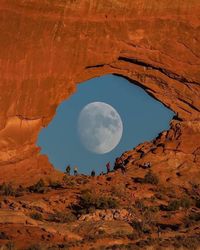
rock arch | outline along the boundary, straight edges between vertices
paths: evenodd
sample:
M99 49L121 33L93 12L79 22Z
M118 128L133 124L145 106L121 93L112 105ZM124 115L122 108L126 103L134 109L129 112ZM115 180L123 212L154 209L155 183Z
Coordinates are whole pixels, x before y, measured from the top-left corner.
M173 5L167 0L160 2L153 0L114 0L99 0L56 1L25 0L13 1L3 0L0 5L0 28L1 32L0 47L0 65L1 69L0 82L0 149L0 172L4 179L12 177L13 169L16 171L21 168L28 174L32 165L33 176L38 176L44 173L50 174L53 170L45 157L39 155L39 150L35 144L40 129L51 121L59 104L76 90L76 84L96 76L109 73L118 74L138 83L151 95L176 112L178 119L173 121L171 129L162 141L168 150L184 152L189 155L195 165L199 165L200 159L200 51L199 43L200 31L200 5L198 0L173 1ZM15 173L12 178L17 178Z

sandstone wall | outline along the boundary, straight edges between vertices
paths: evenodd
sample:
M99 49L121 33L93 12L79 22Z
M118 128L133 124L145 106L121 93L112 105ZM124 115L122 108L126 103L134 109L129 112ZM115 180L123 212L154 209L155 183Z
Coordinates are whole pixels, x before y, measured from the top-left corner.
M122 75L143 88L151 95L176 112L177 116L180 121L181 139L181 146L189 154L196 152L200 153L200 35L200 0L161 0L50 0L1 0L0 5L0 150L0 162L1 170L8 173L8 169L12 169L13 164L23 168L23 162L29 160L29 165L35 165L35 161L41 161L39 150L35 145L39 132L43 126L47 126L53 117L59 104L76 91L76 84L96 76L111 73Z

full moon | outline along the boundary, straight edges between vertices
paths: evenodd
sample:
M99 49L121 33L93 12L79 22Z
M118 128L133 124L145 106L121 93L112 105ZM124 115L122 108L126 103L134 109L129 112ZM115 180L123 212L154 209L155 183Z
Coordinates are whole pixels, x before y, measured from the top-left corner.
M123 131L123 124L120 116L116 110L110 105L103 102L94 102L86 105L82 110L79 115L78 122L78 131L80 139L85 148L90 151L99 154L104 154L109 152L113 150L119 143L121 139Z

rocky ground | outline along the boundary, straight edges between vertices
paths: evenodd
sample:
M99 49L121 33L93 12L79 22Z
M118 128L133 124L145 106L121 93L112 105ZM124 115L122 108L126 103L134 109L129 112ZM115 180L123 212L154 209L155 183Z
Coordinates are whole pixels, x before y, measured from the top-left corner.
M155 143L151 142L140 145L136 149L126 152L121 157L126 161L126 174L122 173L120 169L101 176L92 177L81 175L76 177L64 175L62 180L42 180L30 186L14 186L7 184L1 184L0 207L0 249L25 249L29 250L46 249L192 249L200 249L200 186L199 181L200 175L199 166L193 167L190 172L176 164L170 169L168 155L165 149L155 148ZM144 169L142 164L150 160L152 165L150 169ZM170 165L173 157L170 150ZM156 157L152 157L156 149Z

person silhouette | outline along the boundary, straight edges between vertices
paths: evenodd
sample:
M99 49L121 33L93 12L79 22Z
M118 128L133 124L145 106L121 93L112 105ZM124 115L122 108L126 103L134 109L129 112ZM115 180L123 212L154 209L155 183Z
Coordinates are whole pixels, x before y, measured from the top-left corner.
M107 171L108 174L110 171L111 165L110 167L110 163L109 161L106 165Z
M78 167L76 165L74 168L74 176L77 176L78 174Z
M95 177L96 174L94 170L92 170L91 175L93 177Z
M70 175L71 168L69 164L66 168L66 174Z

